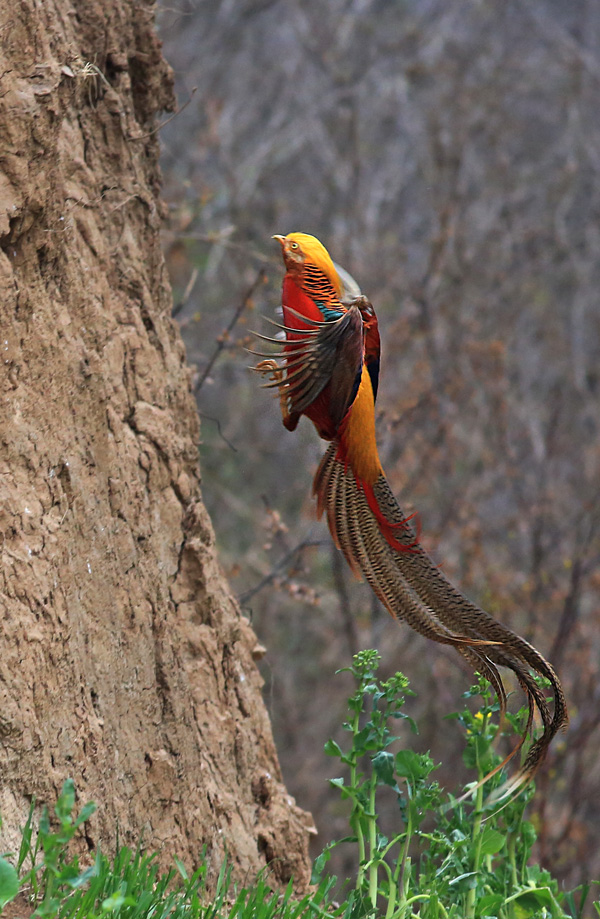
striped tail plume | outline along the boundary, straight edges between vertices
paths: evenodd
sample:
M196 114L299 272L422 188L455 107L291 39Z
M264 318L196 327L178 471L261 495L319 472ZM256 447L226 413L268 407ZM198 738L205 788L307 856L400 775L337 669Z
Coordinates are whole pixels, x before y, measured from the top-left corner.
M536 710L541 718L543 731L533 743L519 772L495 793L494 798L500 800L518 792L534 776L554 736L567 722L566 700L560 683L551 665L527 642L470 601L454 587L420 545L408 520L403 514L382 471L371 484L355 474L348 460L343 437L328 447L315 476L313 490L317 498L319 516L325 513L332 536L355 574L364 577L393 617L404 621L415 630L433 641L453 646L470 664L487 678L498 695L502 716L506 709L506 694L498 666L506 667L514 673L527 698L529 710L527 727L519 743L504 762L510 760L521 748L532 726ZM532 672L548 679L554 698L551 712L544 691L535 680Z

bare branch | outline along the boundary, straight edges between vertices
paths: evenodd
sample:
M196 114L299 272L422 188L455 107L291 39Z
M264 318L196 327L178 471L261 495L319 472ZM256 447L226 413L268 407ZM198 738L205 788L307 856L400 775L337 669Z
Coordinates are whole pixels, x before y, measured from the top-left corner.
M216 347L203 372L194 385L194 393L197 395L224 347L233 329L244 311L248 306L257 288L265 281L266 275L265 269L261 268L258 272L256 278L247 291L234 313L229 323L218 338Z

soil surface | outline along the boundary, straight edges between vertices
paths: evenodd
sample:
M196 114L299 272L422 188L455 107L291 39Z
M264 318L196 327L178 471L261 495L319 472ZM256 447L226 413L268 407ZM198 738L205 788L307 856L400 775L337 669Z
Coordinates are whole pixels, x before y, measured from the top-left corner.
M206 844L212 870L218 871L226 848L240 878L268 864L277 883L295 876L301 888L308 881L307 830L311 823L283 788L255 660L263 653L247 620L242 618L217 563L213 531L200 496L197 448L199 427L183 345L171 315L171 296L158 239L162 213L159 195L157 112L173 108L172 79L154 32L154 6L143 0L15 0L0 13L0 280L2 400L0 410L0 811L4 820L1 849L13 848L33 795L52 806L66 777L74 777L80 803L94 799L99 811L86 825L79 845L113 850L117 828L120 842L162 850L165 863L176 853L192 866Z

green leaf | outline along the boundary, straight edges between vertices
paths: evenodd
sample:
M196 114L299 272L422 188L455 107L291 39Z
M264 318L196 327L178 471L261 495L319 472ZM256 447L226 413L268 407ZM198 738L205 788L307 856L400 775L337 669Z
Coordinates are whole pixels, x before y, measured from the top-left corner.
M183 863L177 856L172 856L179 873L185 881L189 881L189 877L186 869Z
M470 886L474 885L477 872L472 871L470 872L465 872L455 877L449 881L450 886L454 885L465 879L472 879L472 883Z
M39 828L39 833L42 839L47 836L50 832L50 825L48 809L44 805L40 819Z
M394 774L394 758L392 754L386 751L381 751L373 757L372 762L373 767L377 780L378 784L384 784L392 787L396 787L396 782Z
M551 891L546 887L523 891L508 898L506 902L513 902L515 919L527 919L536 915L543 907L552 910L554 905L554 900Z
M326 848L315 860L312 868L311 883L318 883L319 879L320 879L326 864L331 858L330 848Z
M339 778L335 779L330 779L329 784L339 790L343 800L350 799L358 803L358 796L355 790L351 787L345 786L343 778Z
M334 740L330 739L324 744L324 750L325 754L329 756L333 756L341 758L344 756L343 752L338 744Z
M56 916L61 901L57 898L48 898L43 901L33 914L34 917L43 917L43 919Z
M488 894L478 898L477 905L478 915L485 916L498 916L500 909L504 903L504 897L500 894Z
M410 780L415 784L429 775L433 767L433 762L427 754L420 755L411 750L401 750L396 754L395 763L396 773Z
M493 855L501 850L505 842L505 835L490 826L486 826L482 832L480 846L481 855Z
M55 807L55 812L61 823L66 822L70 822L70 818L75 802L75 787L72 779L66 779L63 785L62 790Z
M89 819L96 810L96 804L93 802L87 802L82 808L79 814L75 820L73 826L77 828L78 827Z
M400 719L405 720L409 723L411 730L413 734L418 735L419 733L418 725L413 718L401 711L396 711L391 713L391 717L395 719Z
M106 913L112 912L125 905L136 906L136 900L130 896L125 896L121 891L117 891L102 902L102 911Z
M376 749L380 744L380 739L374 729L372 724L369 722L366 726L355 735L353 748L357 755L361 755L365 752Z
M28 854L32 854L32 838L33 832L32 821L35 804L35 798L33 798L30 804L28 815L22 832L22 836L17 863L17 870L19 872Z
M17 873L14 867L7 862L4 858L0 858L0 909L7 903L11 901L17 896L19 888L19 882Z
M529 821L523 821L523 822L520 828L520 841L524 849L528 854L537 839L537 834L533 824Z
M81 873L68 882L69 887L74 890L79 888L85 885L93 878L98 876L98 866L95 862L93 865L88 867Z

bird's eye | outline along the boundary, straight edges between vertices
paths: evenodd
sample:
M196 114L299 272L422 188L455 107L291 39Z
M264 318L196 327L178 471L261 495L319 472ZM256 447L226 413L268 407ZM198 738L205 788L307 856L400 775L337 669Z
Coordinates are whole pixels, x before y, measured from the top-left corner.
M294 250L297 250L299 247L298 243L294 242L291 242L290 244L290 248Z

